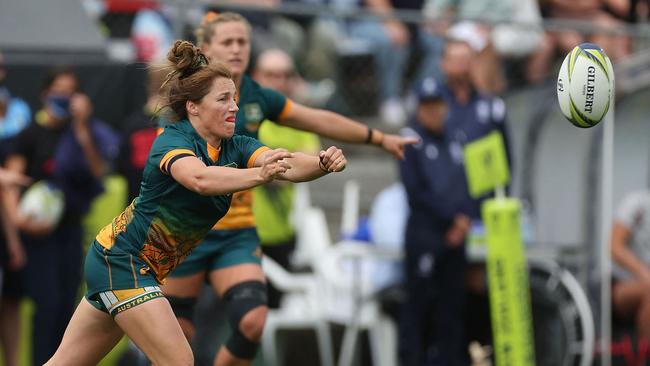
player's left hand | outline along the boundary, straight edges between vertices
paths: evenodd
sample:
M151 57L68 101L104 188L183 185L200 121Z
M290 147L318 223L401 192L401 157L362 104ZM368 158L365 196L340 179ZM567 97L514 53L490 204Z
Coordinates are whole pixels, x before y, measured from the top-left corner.
M339 172L344 170L347 164L347 160L344 155L342 150L335 146L331 146L326 150L321 151L319 154L321 169L330 172Z
M406 145L410 145L418 143L420 141L415 137L406 137L398 135L390 134L385 134L381 142L381 147L388 152L400 160L404 160L404 149Z

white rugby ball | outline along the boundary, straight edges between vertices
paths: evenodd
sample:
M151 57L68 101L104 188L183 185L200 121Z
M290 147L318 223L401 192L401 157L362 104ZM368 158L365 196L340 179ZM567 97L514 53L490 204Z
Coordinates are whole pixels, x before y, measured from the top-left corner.
M57 225L63 213L65 204L64 195L62 191L50 185L44 181L38 181L28 188L23 194L19 203L19 211L22 216L29 217L37 222L53 226Z
M614 75L611 62L603 50L595 44L584 43L575 47L565 58L560 69L557 81L557 93L559 105L563 115L574 125L581 128L593 127L603 119L609 109L614 83Z

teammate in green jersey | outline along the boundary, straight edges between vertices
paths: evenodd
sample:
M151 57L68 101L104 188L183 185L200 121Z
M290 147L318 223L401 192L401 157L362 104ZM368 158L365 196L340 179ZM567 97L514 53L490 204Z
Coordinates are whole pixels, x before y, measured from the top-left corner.
M252 195L249 190L233 194L233 202L228 213L207 236L204 242L169 279L163 289L171 304L187 337L191 339L194 333L192 321L195 303L206 279L228 306L232 334L226 343L217 353L214 365L221 366L250 365L255 357L263 330L267 310L265 278L260 265L259 239L256 232L252 208ZM237 13L226 12L220 14L208 13L197 31L197 43L209 59L224 62L231 70L239 95L238 104L241 110L236 121L236 133L257 138L259 124L266 120L345 142L370 144L378 146L398 158L402 158L405 145L415 143L416 139L384 133L331 111L307 107L292 101L273 89L263 88L244 73L248 66L251 48L251 27L247 20Z

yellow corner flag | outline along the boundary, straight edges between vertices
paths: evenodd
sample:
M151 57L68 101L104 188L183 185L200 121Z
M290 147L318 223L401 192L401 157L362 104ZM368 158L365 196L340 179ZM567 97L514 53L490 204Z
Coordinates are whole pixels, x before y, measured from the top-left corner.
M500 186L503 187L509 182L510 176L505 147L501 133L495 131L482 138L467 144L464 148L464 153L465 167L470 194L473 198L478 198Z
M489 288L490 308L494 340L494 347L496 366L535 366L535 358L527 263L525 258L519 223L520 207L519 200L511 198L485 200L482 207L482 217L485 227L487 246L487 264Z

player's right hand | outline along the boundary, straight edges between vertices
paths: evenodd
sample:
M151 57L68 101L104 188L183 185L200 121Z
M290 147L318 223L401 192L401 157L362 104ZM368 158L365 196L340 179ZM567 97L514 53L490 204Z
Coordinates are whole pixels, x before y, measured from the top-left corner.
M267 182L271 181L291 168L291 166L285 159L291 158L294 156L291 153L284 149L276 149L274 150L270 150L266 152L264 158L263 163L260 170L260 175L263 181Z

